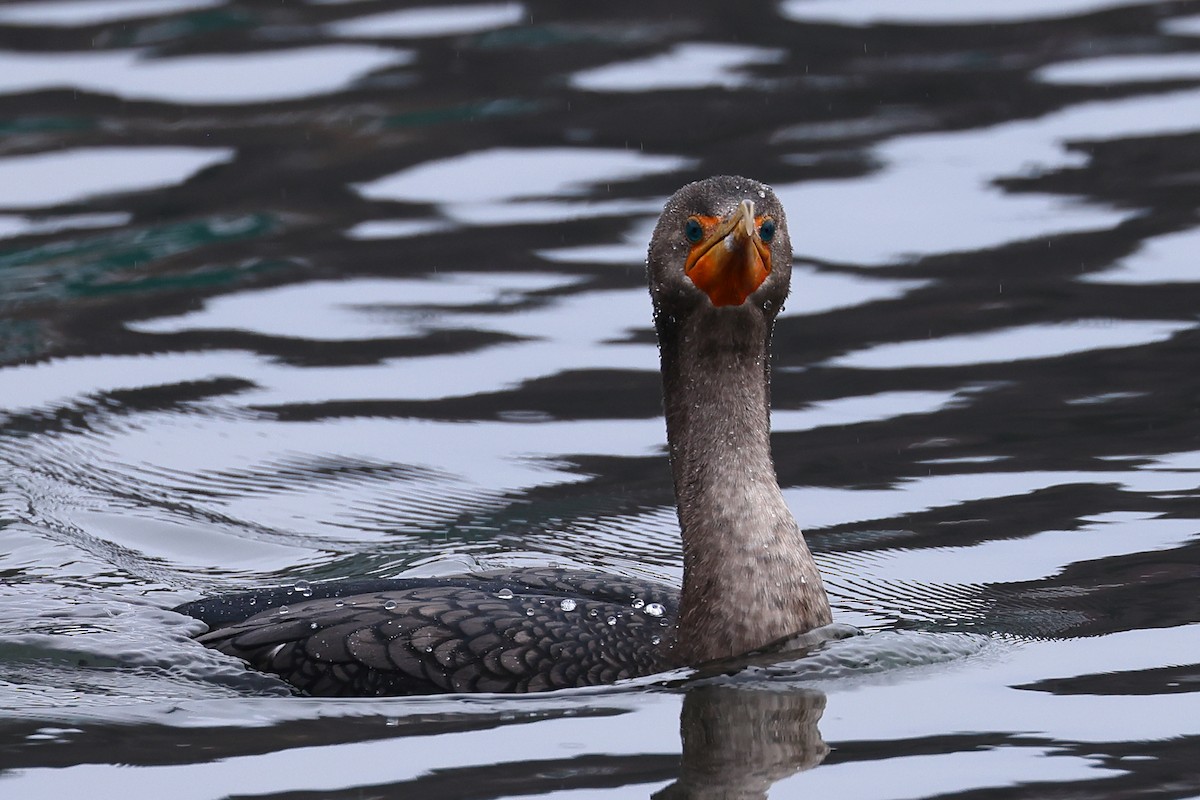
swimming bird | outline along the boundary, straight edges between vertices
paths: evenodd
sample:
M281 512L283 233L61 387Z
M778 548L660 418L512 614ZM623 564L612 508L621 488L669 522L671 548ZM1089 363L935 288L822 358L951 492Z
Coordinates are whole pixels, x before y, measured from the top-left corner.
M792 253L784 210L770 187L744 177L718 176L685 185L668 200L650 241L647 264L660 356L668 444L683 545L683 591L652 581L558 568L507 569L445 577L353 580L282 587L197 600L175 609L209 625L197 641L279 676L307 694L370 696L465 692L528 692L607 683L745 654L831 622L830 607L817 567L780 490L771 454L769 432L770 345L774 323L789 291Z

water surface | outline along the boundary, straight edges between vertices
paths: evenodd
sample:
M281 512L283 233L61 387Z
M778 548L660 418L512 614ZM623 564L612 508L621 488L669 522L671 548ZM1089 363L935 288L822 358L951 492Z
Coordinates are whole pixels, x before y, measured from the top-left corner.
M5 4L0 12L0 786L20 797L222 798L829 796L858 798L1200 795L1200 730L1200 261L1200 2L791 0L747 3L612 3L583 9L538 2L422 5L388 1L110 0ZM361 575L440 574L493 566L559 563L678 581L681 571L642 259L661 202L682 183L713 173L744 173L774 184L787 206L796 255L794 292L776 330L773 443L782 486L826 577L837 620L865 632L809 653L755 661L697 676L684 671L615 687L532 696L333 701L294 697L286 686L190 641L203 626L165 609L205 593Z

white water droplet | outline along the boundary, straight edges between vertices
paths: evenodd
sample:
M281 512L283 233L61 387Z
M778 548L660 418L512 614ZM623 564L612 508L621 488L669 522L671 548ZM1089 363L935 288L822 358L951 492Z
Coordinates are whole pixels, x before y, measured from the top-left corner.
M396 609L397 603L393 600L389 599L383 603L383 609L390 611Z
M560 601L560 608L564 611L572 611L576 609L577 605L576 601L568 598Z
M257 604L257 599L253 597L252 596L249 600L249 605L253 606Z
M314 630L318 629L318 623L314 622L313 622L309 624L310 629Z
M646 614L652 617L660 617L665 613L665 609L663 605L658 603L650 603L645 606L644 610Z
M646 605L644 600L640 598L635 598L631 604L634 609L641 609Z
M526 610L526 615L531 617L535 614L535 610L533 608L529 608L527 609Z
M651 645L659 645L661 642L661 637L657 635L651 636Z
M613 626L617 624L617 616L609 616L606 621L608 625Z
M294 590L307 598L313 595L313 591L311 584L305 580L297 580L294 585Z
M335 602L335 607L339 608L344 607L345 603L343 600L339 599Z
M511 599L515 596L512 590L507 588L503 588L497 592L497 596L501 599Z
M290 608L286 605L281 605L278 609L278 614L283 615L289 613Z

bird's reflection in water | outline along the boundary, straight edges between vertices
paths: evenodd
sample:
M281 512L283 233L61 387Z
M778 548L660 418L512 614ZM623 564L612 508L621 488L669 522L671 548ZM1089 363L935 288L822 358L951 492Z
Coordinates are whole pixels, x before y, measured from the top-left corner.
M687 690L681 712L682 760L678 780L654 795L655 800L703 799L708 800L766 798L772 785L783 778L819 765L830 751L817 728L826 704L826 695L821 691L793 686L774 688L759 684L751 686L702 683Z

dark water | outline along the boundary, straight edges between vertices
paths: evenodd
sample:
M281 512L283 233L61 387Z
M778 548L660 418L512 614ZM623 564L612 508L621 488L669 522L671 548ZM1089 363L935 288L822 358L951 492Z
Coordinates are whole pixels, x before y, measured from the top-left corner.
M99 0L0 4L0 791L6 796L130 798L591 797L1194 797L1200 790L1200 1L1040 0L522 3L410 8L392 1ZM302 698L189 641L198 624L163 610L203 592L356 575L434 574L494 565L564 563L678 580L680 563L641 260L661 200L688 179L727 171L771 181L787 205L797 253L796 289L776 334L775 449L784 490L826 574L837 618L868 632L806 657L688 682L683 672L625 687L518 698L452 697L337 702Z

